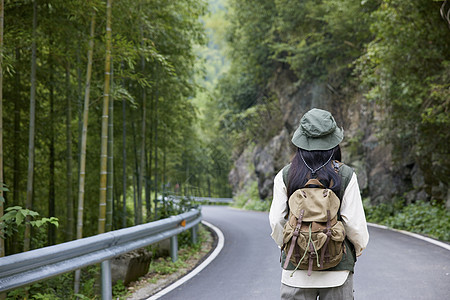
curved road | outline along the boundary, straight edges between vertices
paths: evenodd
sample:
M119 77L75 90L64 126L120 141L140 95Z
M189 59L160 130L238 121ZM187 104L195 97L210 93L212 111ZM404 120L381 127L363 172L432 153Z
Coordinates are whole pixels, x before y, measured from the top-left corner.
M202 210L204 219L221 229L225 237L225 245L218 257L194 278L159 299L168 300L186 300L193 299L200 300L279 299L279 292L281 271L279 261L279 249L271 239L267 213L242 211L222 206L205 206ZM369 245L357 262L354 281L355 299L373 300L396 299L448 299L450 292L450 251L418 239L399 233L371 227Z

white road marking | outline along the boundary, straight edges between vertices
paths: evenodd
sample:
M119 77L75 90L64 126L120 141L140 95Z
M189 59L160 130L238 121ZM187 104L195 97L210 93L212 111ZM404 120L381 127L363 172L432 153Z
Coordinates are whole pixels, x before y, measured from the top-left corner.
M445 249L450 251L450 245L443 242L438 241L421 235L406 231L392 228L382 225L372 223L368 223L369 226L382 229L394 231L413 237L422 240L433 244L441 247Z

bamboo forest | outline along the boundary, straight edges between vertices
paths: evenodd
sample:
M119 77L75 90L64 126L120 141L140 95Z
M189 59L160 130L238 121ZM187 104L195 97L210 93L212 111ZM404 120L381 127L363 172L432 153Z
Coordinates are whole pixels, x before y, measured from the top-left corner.
M396 227L398 213L405 213L401 229L418 228L403 208L435 214L418 218L440 219L426 234L449 242L450 176L449 144L450 133L450 2L431 0L404 1L400 0L301 0L0 0L0 257L12 255L162 219L180 213L175 207L169 209L165 202L166 196L232 198L235 206L245 209L267 211L272 200L273 177L291 160L294 149L290 141L302 115L313 107L329 110L344 129L343 160L356 171L368 219ZM74 277L72 273L51 283L26 289L26 297L18 292L1 295L0 299L80 299L95 299L97 291L72 291ZM83 271L81 284L93 286L97 279ZM70 291L56 291L55 285L70 287Z

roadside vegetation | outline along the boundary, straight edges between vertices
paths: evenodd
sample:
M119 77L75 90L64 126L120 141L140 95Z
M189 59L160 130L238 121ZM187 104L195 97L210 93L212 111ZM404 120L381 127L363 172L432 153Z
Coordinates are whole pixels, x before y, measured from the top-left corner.
M150 264L148 273L144 276L126 286L122 282L118 281L113 289L113 296L117 299L125 299L129 298L134 299L133 294L143 288L152 292L145 295L150 296L181 277L185 275L199 264L202 260L212 249L213 241L213 237L211 233L204 225L200 225L198 232L198 244L191 244L190 230L178 236L181 245L178 252L178 261L172 262L171 258L167 256L163 256L155 257Z
M420 201L405 205L404 200L399 198L392 204L388 204L382 203L378 205L371 205L366 201L365 206L364 204L367 221L387 226L393 228L425 235L446 242L450 242L450 211L446 209L443 205L435 202L428 202Z
M269 211L270 207L271 201L264 201L259 198L257 182L253 181L248 185L241 190L238 194L233 197L234 201L232 205L233 207L242 209L246 210L261 211Z

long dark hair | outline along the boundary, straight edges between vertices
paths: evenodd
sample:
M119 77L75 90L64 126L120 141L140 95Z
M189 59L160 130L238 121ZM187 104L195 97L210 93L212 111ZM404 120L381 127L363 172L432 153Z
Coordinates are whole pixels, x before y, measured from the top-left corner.
M339 195L341 186L340 176L336 172L332 163L331 160L341 161L341 151L339 145L337 146L329 150L320 150L308 151L297 147L297 152L292 161L288 175L288 184L287 188L288 194L288 199L298 188L303 188L309 179L316 178L326 187L330 188L336 195ZM323 165L314 175L308 167L315 170Z

